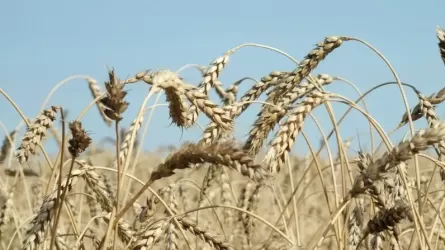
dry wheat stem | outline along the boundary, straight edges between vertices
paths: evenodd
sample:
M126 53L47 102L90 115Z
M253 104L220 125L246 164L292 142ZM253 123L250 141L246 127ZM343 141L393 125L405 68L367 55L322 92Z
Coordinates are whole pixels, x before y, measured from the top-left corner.
M122 114L128 107L129 103L122 100L126 97L127 92L123 90L123 84L120 84L115 75L114 76L114 71L109 71L109 75L110 81L106 83L107 91L108 95L100 100L108 108L106 111L106 115L110 118L116 121L116 136L117 140L116 147L116 157L119 157L119 138L118 123L122 118ZM127 169L129 165L129 161L126 161L123 170L119 160L117 160L117 165L118 169L117 176L117 191L116 195L115 204L112 211L112 220L108 225L107 233L106 233L102 242L106 245L100 245L106 247L108 243L107 239L108 239L110 231L112 226L117 226L117 222L121 219L114 217L117 213L119 206L119 201L120 191L122 187L121 179ZM144 100L137 117L136 120L142 115L146 104L154 92L152 87L147 96ZM133 131L132 138L128 152L128 155L131 155L136 131Z
M65 114L63 108L60 107L61 122L62 130L62 139L60 148L61 154L61 160L59 164L59 177L58 179L56 196L54 200L54 210L53 212L55 216L53 223L52 229L49 249L52 250L56 243L57 232L58 224L60 217L62 206L60 202L64 203L66 192L67 192L67 188L62 189L62 178L63 162L65 150L65 137L66 129ZM75 150L70 150L73 156L68 173L64 187L68 187L71 178L71 174L73 166L74 166ZM51 222L51 217L48 221Z
M62 86L71 81L77 79L83 79L88 81L88 79L93 79L92 77L85 75L72 75L74 76L70 76L57 83L51 90L48 94L46 98L42 104L40 109L40 113L42 113L44 109L48 104L51 98L56 91L58 89Z
M384 62L388 67L395 79L399 88L402 99L407 113L410 112L409 104L407 100L406 94L399 77L397 73L394 68L385 56L373 46L367 42L357 38L351 37L345 37L344 40L351 41L356 41L366 46L376 53ZM423 240L419 231L419 224L422 229L421 231L426 234L423 228L423 219L421 216L417 216L417 212L415 210L416 217L415 223L416 227L416 232L417 236L421 242L421 247L425 246ZM420 169L417 155L414 155L414 161L417 185L420 188ZM408 116L408 122L411 136L414 136L415 132L414 126L412 121L411 116ZM412 203L411 192L408 193L408 198L410 202L411 209L414 209L414 204ZM418 197L420 197L422 192L418 188L417 193ZM418 206L421 207L421 199L418 199ZM430 246L430 242L426 241L427 245ZM419 219L419 221L416 220Z
M134 159L139 159L139 156L141 152L143 143L145 138L150 124L154 114L155 109L159 104L158 103L161 96L162 95L158 94L155 100L155 104L152 106L146 109L145 112L149 109L152 109L149 115L148 119L146 123L141 137L141 141L139 145L138 146L137 151L134 157ZM126 185L127 187L124 197L123 201L124 205L127 200L128 195L130 191L130 185ZM131 168L131 174L134 174L134 171L136 171L136 165L139 161L135 160L132 165ZM125 180L124 178L124 182L123 186L125 184Z
M206 67L198 64L187 64L185 65L184 65L177 70L176 69L176 73L178 73L178 74L188 68L192 67L198 69L201 74L201 75L205 75L204 74L206 70Z

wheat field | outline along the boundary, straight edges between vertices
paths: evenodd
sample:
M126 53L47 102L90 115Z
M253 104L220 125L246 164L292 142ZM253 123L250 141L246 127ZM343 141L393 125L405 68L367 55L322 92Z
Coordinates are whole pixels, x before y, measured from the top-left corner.
M1 150L0 161L3 170L0 176L0 249L304 249L445 249L444 197L445 165L445 126L434 109L445 100L445 88L433 93L422 93L417 87L402 82L388 59L370 44L357 38L330 35L321 41L300 61L276 48L250 43L235 47L205 66L187 65L178 70L147 70L125 79L118 76L118 70L109 69L107 82L101 83L90 77L84 79L92 96L90 104L73 120L65 119L68 108L47 102L38 117L26 117L16 103L0 88L1 93L23 119L22 124L13 129L2 126L5 135ZM366 46L378 55L394 76L391 82L378 85L361 94L358 100L327 90L329 85L346 79L326 74L313 74L316 67L332 53L341 53L341 44L354 42ZM252 46L273 51L294 61L296 68L289 71L273 71L259 80L245 93L238 93L240 84L249 78L245 76L233 80L233 84L223 84L219 79L232 55L243 48ZM172 124L187 133L186 129L196 126L203 128L201 139L165 149L162 154L145 152L141 149L146 138L146 129L152 120L151 112L160 105L167 106ZM368 111L367 94L389 85L397 86L406 110L399 110L400 123L394 131L385 131ZM349 140L341 135L340 128L344 119L353 111L359 113L369 124L369 137L379 143L366 150L351 148ZM106 148L90 138L89 129L82 125L83 117L90 108L115 132L107 137L113 148ZM235 120L254 104L261 107L246 139L235 138ZM130 101L139 108L136 118L125 115L130 102L126 97L128 90L136 84L143 85L150 91L142 102ZM326 134L312 112L319 108L327 110L332 131ZM202 74L199 84L187 82L180 73L187 68L198 70ZM445 63L445 31L438 26L436 32L439 55ZM58 142L58 154L50 155L44 146L51 137ZM306 155L296 151L297 138L302 138L310 150ZM305 133L309 129L319 131L323 142L311 141ZM398 130L406 130L406 136L398 141L391 141L390 136ZM149 101L164 94L167 102L148 106ZM415 106L410 107L406 95L408 91L416 94ZM340 116L334 115L336 105L341 104L349 108ZM426 120L424 128L414 128L413 121ZM122 119L133 120L129 129L123 129ZM197 120L203 116L210 122L203 126ZM316 126L304 127L306 119L313 121ZM212 98L210 94L214 89L218 98ZM70 80L57 84L54 90Z

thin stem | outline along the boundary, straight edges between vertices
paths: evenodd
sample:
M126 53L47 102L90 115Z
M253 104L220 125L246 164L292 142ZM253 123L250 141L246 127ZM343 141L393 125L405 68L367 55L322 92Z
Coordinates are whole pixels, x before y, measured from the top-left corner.
M356 41L361 43L365 45L375 52L379 57L381 57L392 73L398 85L407 114L409 127L411 136L414 136L415 130L411 115L410 115L410 109L408 101L406 95L405 91L401 83L401 81L398 75L391 64L382 53L375 48L367 42L360 39L351 37L347 37L346 40ZM418 157L417 155L414 155L415 171L416 175L417 195L419 197L421 196L420 185L420 171ZM420 216L418 217L419 221L419 224L422 224L423 219L422 208L422 203L420 199L418 200L419 212ZM420 236L419 232L417 227L417 233L419 237L419 241L421 242L421 248L424 249L424 242ZM410 207L414 210L415 208L411 202Z
M299 223L299 219L298 206L297 207L295 196L292 196L292 200L294 213L295 214L294 218L296 234L297 246L301 246L301 240ZM294 190L295 186L294 184L292 171L290 159L288 155L286 155L286 159L289 175L288 174L291 187L292 190Z
M116 154L117 164L117 185L116 202L115 206L116 204L117 211L119 208L119 201L121 178L122 171L121 168L121 164L119 154L120 156L120 140L119 125L119 121L117 121L116 120L115 125L116 142L115 145Z
M115 205L116 207L116 211L120 210L119 209L119 198L120 196L122 172L120 158L120 141L119 124L119 120L116 120L115 125L116 141L115 146L116 150L117 168L117 188ZM118 227L118 223L117 222L114 231L113 250L116 245L115 240L117 236Z
M62 183L63 157L65 145L65 139L64 141L65 135L66 125L64 117L64 113L62 108L60 108L61 118L62 129L62 133L61 154L61 158L59 166L59 177L58 182L57 197L55 201L55 205L56 211L51 241L50 248L50 250L52 250L55 244L56 234L57 230L57 226L60 216L62 206L60 206L59 201L63 202L63 198L66 193L66 189L67 189L70 176L68 176L68 177L65 184L65 188L62 193L62 195L61 196ZM70 175L72 169L74 164L74 157L73 157L70 168L69 175ZM56 171L55 168L54 171Z

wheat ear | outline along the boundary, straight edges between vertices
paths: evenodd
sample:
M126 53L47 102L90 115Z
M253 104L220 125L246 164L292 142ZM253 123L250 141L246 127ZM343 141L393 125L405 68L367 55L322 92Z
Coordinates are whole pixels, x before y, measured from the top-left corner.
M20 164L25 163L28 159L30 154L35 154L36 152L35 150L42 140L47 130L52 124L56 118L57 112L59 108L53 105L50 109L47 109L42 112L31 125L28 129L23 138L20 145L16 151L16 156Z
M195 106L204 113L210 119L223 129L232 130L232 121L230 116L222 109L217 105L208 99L208 96L195 88L186 86L178 75L174 72L168 70L164 70L153 73L151 76L150 83L157 88L162 89L174 89L178 96L184 95L193 105L187 113L179 112L181 117L181 118L177 120L184 124L185 114L187 114L187 119L186 126L191 126L196 122L199 114L197 109L191 108Z
M349 217L348 228L348 239L349 249L352 250L356 250L357 247L360 241L362 228L364 223L364 210L363 203L364 203L363 199L357 199L357 204L356 206Z
M317 91L315 91L307 95L307 98L302 101L298 107L288 113L288 119L281 125L279 130L272 141L270 143L270 147L266 155L265 160L271 171L273 173L279 172L285 161L286 155L290 152L295 141L296 137L303 127L306 115L312 111L316 107L328 100L330 95L328 93L324 93Z
M268 97L267 102L274 103L278 103L282 95L289 91L294 87L300 84L302 80L308 76L312 70L316 68L321 61L330 53L340 46L343 42L343 37L332 36L326 38L321 42L317 44L317 47L307 54L304 59L299 63L298 67L285 78L283 83L281 83L277 86L269 93Z
M13 215L12 212L13 202L14 192L14 188L12 188L8 193L6 200L2 206L0 208L0 238L5 235L5 231L8 227L10 222Z
M232 142L226 142L224 143L216 143L209 145L195 144L189 143L182 147L179 151L172 154L166 159L164 163L160 164L152 173L150 180L153 181L173 175L175 170L189 168L196 164L208 163L225 166L236 170L243 175L257 182L265 181L268 176L265 169L260 165L254 163L253 159L248 156L245 152L239 149L235 148Z
M275 126L284 116L287 112L287 109L297 100L303 97L308 94L315 89L316 89L316 85L325 85L330 84L333 80L333 78L323 74L317 77L317 83L304 82L300 84L295 86L288 92L283 95L280 99L276 106L264 106L260 113L259 112L258 117L249 133L249 136L242 148L250 152L250 154L255 155L258 153L262 146L264 141Z
M197 236L203 240L207 243L213 248L219 250L233 250L233 248L226 242L220 239L216 234L212 232L208 229L200 226L194 221L186 217L185 217L181 219L178 219L180 225L186 230Z
M211 88L217 84L217 81L220 74L228 62L229 60L229 54L227 53L217 58L213 61L211 62L210 66L207 67L205 71L201 81L198 87L204 94L208 95L209 92Z
M97 81L93 79L89 78L88 81L89 89L94 99L98 98L102 96L102 92L100 88L97 84ZM111 126L112 120L107 117L104 112L105 108L103 104L100 102L96 102L96 105L98 109L100 115L103 120L107 126Z

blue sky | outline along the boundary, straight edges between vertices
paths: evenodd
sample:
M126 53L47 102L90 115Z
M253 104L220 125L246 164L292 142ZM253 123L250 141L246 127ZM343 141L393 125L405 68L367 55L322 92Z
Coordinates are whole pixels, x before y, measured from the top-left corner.
M103 83L107 76L106 66L114 67L120 77L125 78L145 69L167 68L175 70L185 64L194 63L206 65L229 49L245 42L254 42L277 47L300 59L313 48L314 44L331 35L353 36L366 40L377 48L390 60L403 81L416 85L423 93L430 94L445 86L445 68L439 56L435 31L437 25L445 26L445 1L275 1L0 1L0 76L0 87L8 93L28 116L35 117L46 95L57 82L71 75L80 74L90 76ZM363 92L377 84L393 80L391 73L381 60L367 48L356 42L347 42L330 56L313 72L345 77L353 81ZM226 86L243 77L249 76L259 79L273 70L294 70L294 65L289 60L273 52L256 48L245 48L231 56L230 61L220 78ZM197 127L185 131L170 125L167 108L160 108L156 112L144 144L146 149L153 149L159 145L178 144L188 140L197 141L202 135ZM380 90L368 98L371 113L388 131L395 127L404 111L399 91L394 85ZM60 88L50 101L50 105L62 105L71 111L68 119L73 119L92 100L84 80L75 80ZM97 142L106 135L112 135L113 130L104 126L95 108L90 110L83 123ZM123 123L126 127L133 119L148 89L146 85L141 84L129 86L128 100L132 103ZM366 124L361 116L356 114L347 119L342 127L343 137L354 136L360 132L362 143L366 144ZM20 118L4 98L0 98L0 112L3 122L11 131L18 123ZM260 106L256 105L237 121L236 135L244 139ZM357 95L350 87L342 83L335 83L327 89L355 99ZM199 83L199 74L190 68L181 75L190 82ZM326 133L330 127L329 120L323 109L316 112L324 125ZM318 138L318 132L309 120L304 130L313 138ZM417 102L415 96L407 89L411 107ZM340 105L335 105L339 108L335 115L340 116L344 108ZM246 82L240 90L241 95L251 83ZM426 125L422 122L417 122L417 129ZM206 119L201 119L203 126L207 123ZM444 110L439 108L439 116Z

